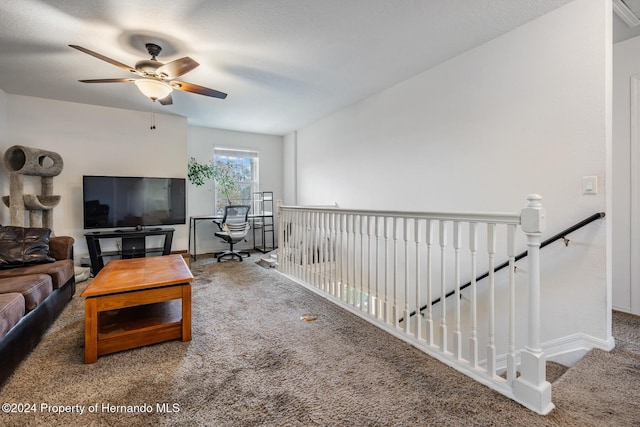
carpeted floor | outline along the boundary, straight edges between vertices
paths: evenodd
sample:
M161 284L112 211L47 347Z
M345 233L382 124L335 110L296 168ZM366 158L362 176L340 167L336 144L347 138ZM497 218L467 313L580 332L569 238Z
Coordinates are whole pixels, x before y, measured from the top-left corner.
M259 267L257 255L242 262L218 263L207 257L191 265L196 279L193 285L193 340L188 343L174 341L101 357L95 365L83 364L83 300L79 295L88 282L80 283L76 296L32 354L0 391L0 402L35 410L28 413L1 413L0 424L9 426L50 425L140 426L147 425L266 426L640 426L640 343L637 317L616 316L616 331L625 334L613 352L592 352L553 384L554 411L546 417L536 414L468 378L279 275L275 270ZM317 316L311 323L303 320L304 315ZM62 409L75 412L56 413Z

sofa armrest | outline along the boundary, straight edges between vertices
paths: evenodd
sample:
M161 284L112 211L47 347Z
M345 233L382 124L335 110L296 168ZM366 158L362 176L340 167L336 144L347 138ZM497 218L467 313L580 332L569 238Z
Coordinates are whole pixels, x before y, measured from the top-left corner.
M73 259L73 249L74 239L69 236L55 236L50 238L49 247L49 252L52 257L58 260Z

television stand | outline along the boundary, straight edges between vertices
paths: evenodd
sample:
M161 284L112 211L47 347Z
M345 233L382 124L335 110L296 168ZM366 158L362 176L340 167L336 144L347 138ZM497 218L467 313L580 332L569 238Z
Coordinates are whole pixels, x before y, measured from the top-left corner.
M91 270L95 276L104 266L104 257L117 257L122 259L137 258L153 255L170 255L174 229L170 228L165 229L159 228L141 230L123 230L91 232L85 234L91 262ZM102 239L113 239L120 240L119 249L114 251L102 251L100 244ZM146 240L148 236L164 236L164 243L162 247L147 247Z

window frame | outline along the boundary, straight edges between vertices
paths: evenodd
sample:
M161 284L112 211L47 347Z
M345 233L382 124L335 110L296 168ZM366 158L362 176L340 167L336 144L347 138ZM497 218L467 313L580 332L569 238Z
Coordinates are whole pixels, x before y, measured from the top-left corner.
M219 158L230 159L228 158L243 159L248 159L250 166L250 170L251 180L246 180L238 181L238 187L237 195L242 197L236 198L231 198L231 203L252 205L253 193L259 192L259 162L260 154L257 149L220 146L216 146L213 151L213 163L218 165L218 161L225 161ZM228 202L220 191L220 186L214 181L214 211L219 214L224 212L224 207ZM248 190L248 194L243 194L243 189Z

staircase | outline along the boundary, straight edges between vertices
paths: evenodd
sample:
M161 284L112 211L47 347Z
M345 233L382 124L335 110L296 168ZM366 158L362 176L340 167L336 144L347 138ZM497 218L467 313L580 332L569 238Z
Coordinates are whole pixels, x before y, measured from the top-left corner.
M567 368L556 363L547 363L547 379L552 383L555 408L547 417L561 425L568 425L567 420L582 420L584 426L640 426L640 351L640 317L614 311L612 316L613 324L613 333L617 346L610 352L599 349L592 350L573 367Z

